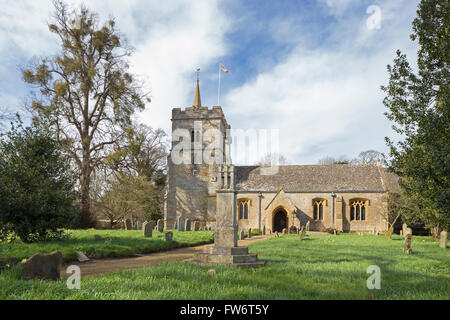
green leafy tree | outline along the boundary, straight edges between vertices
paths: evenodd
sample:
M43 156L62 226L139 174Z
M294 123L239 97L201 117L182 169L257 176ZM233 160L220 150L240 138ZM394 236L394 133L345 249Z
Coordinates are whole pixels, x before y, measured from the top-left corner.
M410 208L416 208L415 213L436 236L443 229L449 228L450 203L450 71L450 2L440 0L422 0L419 5L416 17L413 22L413 32L410 38L414 41L418 41L420 48L418 52L417 72L413 71L405 55L398 50L393 65L387 67L390 77L388 86L381 86L386 95L384 103L388 110L385 114L389 120L394 122L393 129L405 139L396 143L386 138L387 143L390 148L390 167L401 177L400 184L408 200Z
M61 150L58 143L47 134L39 129L32 127L24 128L20 122L18 126L13 126L11 130L1 136L0 143L0 200L0 229L3 237L12 232L19 236L22 241L27 242L45 239L58 233L58 228L69 226L76 216L76 210L74 206L75 195L74 188L74 177L69 170L68 160Z
M76 12L61 1L54 1L55 11L52 22L48 26L50 31L58 36L61 48L57 55L43 59L36 65L22 71L24 80L39 89L39 94L35 94L32 109L36 116L34 120L49 126L57 139L78 168L79 174L79 186L81 198L81 227L93 226L94 222L91 213L90 189L92 173L102 162L107 154L107 150L117 141L131 122L130 117L137 110L143 110L145 106L144 99L146 95L142 93L142 84L128 71L129 67L127 60L132 51L124 38L115 27L114 19L100 25L98 16L82 6Z

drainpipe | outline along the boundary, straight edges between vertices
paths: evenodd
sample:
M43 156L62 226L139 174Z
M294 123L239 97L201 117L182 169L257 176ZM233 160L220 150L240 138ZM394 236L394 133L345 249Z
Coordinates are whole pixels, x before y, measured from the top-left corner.
M261 203L262 193L260 192L258 192L258 229L262 230L261 229Z
M331 194L331 225L334 226L334 199L336 196L336 195L333 191Z

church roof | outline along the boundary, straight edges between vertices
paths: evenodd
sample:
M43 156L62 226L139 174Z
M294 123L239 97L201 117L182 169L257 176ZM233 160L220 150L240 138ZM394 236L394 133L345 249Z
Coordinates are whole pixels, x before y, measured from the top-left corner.
M281 188L288 192L301 191L309 192L338 191L369 191L382 192L388 189L393 191L398 188L398 177L382 168L372 164L360 165L335 164L331 165L283 165L278 167L278 172L272 175L264 175L260 174L260 166L235 166L236 184L236 190L241 191L267 191L276 192ZM382 178L381 170L385 170L386 178Z

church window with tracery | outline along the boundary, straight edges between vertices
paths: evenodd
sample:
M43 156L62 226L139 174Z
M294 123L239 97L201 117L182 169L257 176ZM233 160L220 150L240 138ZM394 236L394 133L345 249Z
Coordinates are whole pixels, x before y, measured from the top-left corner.
M366 220L366 216L368 205L368 200L352 200L350 203L350 220L353 221L362 221Z
M313 219L316 220L323 220L323 212L325 204L325 200L323 199L318 199L313 201Z
M248 200L241 200L239 203L239 219L248 219L248 211L250 203L250 200L246 199Z

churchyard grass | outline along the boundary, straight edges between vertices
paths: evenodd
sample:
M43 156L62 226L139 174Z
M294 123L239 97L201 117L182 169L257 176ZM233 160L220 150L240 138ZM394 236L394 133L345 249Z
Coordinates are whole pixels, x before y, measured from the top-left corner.
M68 237L60 240L32 243L27 244L22 242L18 239L10 243L4 242L0 243L0 268L8 264L13 264L27 258L36 253L49 253L55 250L59 250L63 255L64 262L67 262L76 260L76 251L80 251L89 256L95 258L105 258L126 257L138 253L148 253L183 247L198 245L213 242L213 231L179 232L175 230L171 230L174 234L174 241L170 242L164 241L164 233L153 231L153 236L149 238L144 237L141 230L100 230L91 229L87 230L66 230L65 233Z
M385 236L346 234L339 235L311 235L299 242L297 235L287 235L254 243L249 246L249 251L258 253L259 259L267 261L266 267L256 269L243 269L224 266L211 266L194 264L187 262L170 262L150 267L98 276L81 277L81 290L68 290L64 280L53 282L19 280L19 272L14 268L0 277L0 299L450 299L450 259L449 250L439 248L439 243L428 237L413 236L412 254L403 254L404 238L395 234L392 240L386 240ZM381 270L381 289L369 290L365 284L369 276L366 272L369 265L378 265ZM215 275L208 275L207 271L213 268L217 271Z

